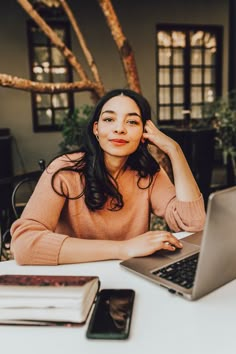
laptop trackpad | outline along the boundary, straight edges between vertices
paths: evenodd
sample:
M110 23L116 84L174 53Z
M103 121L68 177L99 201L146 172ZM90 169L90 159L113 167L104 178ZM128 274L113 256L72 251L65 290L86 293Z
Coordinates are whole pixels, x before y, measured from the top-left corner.
M198 252L200 249L201 248L197 245L181 240L182 245L183 243L183 248L181 249L177 249L174 251L162 250L158 251L158 254L164 257L165 257L176 260L179 258L181 258L184 256L192 254Z

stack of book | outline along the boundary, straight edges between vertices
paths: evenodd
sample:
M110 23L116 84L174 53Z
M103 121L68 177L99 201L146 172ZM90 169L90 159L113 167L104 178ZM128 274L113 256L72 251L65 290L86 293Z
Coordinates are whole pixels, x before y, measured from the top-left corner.
M98 276L73 276L41 275L0 275L0 324L44 325L79 325L85 323L91 308L93 304L100 286L100 282Z

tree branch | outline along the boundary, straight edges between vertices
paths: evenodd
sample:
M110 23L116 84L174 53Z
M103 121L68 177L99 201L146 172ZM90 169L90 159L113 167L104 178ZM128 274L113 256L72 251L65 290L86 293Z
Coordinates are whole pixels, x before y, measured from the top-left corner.
M105 92L105 90L96 65L91 53L88 48L82 33L81 32L74 16L66 1L67 0L59 0L59 1L65 12L74 30L76 35L84 54L92 73L95 80L103 90L103 95Z
M136 65L134 55L131 46L126 38L123 33L114 9L110 0L97 0L102 10L107 22L114 40L117 46L120 53L126 77L130 88L137 92L141 93L141 89Z
M33 92L48 93L71 92L77 92L88 91L92 92L92 99L95 101L105 94L105 90L95 63L93 58L88 48L74 16L65 0L57 0L63 8L70 22L73 27L93 75L95 82L89 80L86 73L71 50L67 47L59 37L31 5L28 0L16 0L28 14L38 25L45 34L51 41L62 53L81 78L81 81L70 83L51 83L37 82L6 74L0 74L0 86ZM129 43L123 33L117 17L115 13L110 0L98 0L100 6L105 16L106 20L119 51L122 61L127 81L129 87L137 92L141 92L138 75L133 52Z
M76 71L82 80L87 81L88 79L87 75L78 61L70 49L66 47L65 43L59 38L55 31L52 30L52 29L44 20L34 9L31 5L28 0L17 0L18 2L28 14L38 25L55 46L62 52L65 57Z
M78 92L87 91L96 92L100 92L100 87L99 85L88 80L70 83L43 83L35 82L30 80L24 79L18 77L5 74L0 74L0 86L22 90L32 92L48 93L53 94L51 93L72 92ZM100 93L97 98L101 97Z

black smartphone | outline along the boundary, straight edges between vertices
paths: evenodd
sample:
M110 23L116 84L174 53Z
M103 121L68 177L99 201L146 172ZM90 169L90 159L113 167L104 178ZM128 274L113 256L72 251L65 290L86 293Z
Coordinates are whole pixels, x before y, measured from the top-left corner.
M129 335L130 329L131 319L134 301L135 294L134 290L130 289L104 289L99 292L91 318L88 327L86 334L87 338L96 339L127 339Z

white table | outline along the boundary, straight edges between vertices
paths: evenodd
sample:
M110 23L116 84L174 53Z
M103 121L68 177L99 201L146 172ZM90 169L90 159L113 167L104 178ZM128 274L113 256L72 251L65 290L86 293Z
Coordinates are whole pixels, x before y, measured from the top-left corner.
M101 288L133 288L136 293L130 336L128 340L119 341L91 340L86 339L85 334L88 322L81 328L43 327L0 326L0 353L13 354L19 353L26 354L93 354L155 354L214 354L235 354L236 350L236 281L232 282L214 292L195 302L190 302L176 295L172 295L166 290L136 275L121 267L118 261L109 261L74 265L52 266L17 266L14 260L0 263L0 274L12 273L33 274L99 275L101 282Z

